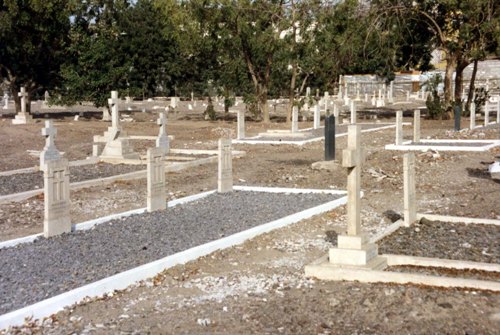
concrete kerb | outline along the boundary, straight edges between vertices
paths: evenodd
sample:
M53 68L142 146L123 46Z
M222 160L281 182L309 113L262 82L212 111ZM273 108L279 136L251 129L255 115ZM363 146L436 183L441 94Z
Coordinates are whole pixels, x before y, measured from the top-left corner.
M408 265L422 267L434 267L451 269L462 270L475 270L489 272L500 272L500 264L465 261L433 258L404 255L399 255L385 254L381 255L387 259L388 266L393 266Z
M0 172L0 176L9 176L17 174L30 173L32 173L40 171L39 166L34 166L34 167L5 171ZM99 161L97 157L88 157L87 159L69 162L69 166L72 167L94 164L98 163Z
M500 220L490 219L473 218L463 217L451 216L431 214L417 213L417 221L425 217L427 219L433 221L449 222L454 223L474 224L478 224L495 225L500 226Z
M481 152L487 151L496 146L500 146L500 140L451 140L438 139L434 140L428 139L421 139L419 144L412 144L411 145L412 141L406 141L401 145L390 144L385 146L386 151L387 150L414 151L424 151L428 150L445 151L458 151ZM484 143L484 146L449 146L437 145L440 143L455 143L459 144L468 143L475 144L480 143Z
M347 202L347 196L332 201L244 231L186 250L164 258L112 276L67 292L0 316L0 329L23 324L26 318L40 319L51 315L87 297L98 297L106 293L124 289L129 286L140 281L153 277L160 272L170 267L188 262L216 251L240 244L259 235L300 221L304 219L333 209L343 205ZM264 193L271 188L251 188L252 192L260 189ZM322 193L340 194L337 191L321 190ZM177 200L178 204L187 201L186 198ZM203 194L205 196L216 191L210 191ZM237 189L246 190L245 186L241 186ZM310 192L315 190L304 190L304 193ZM203 195L193 195L192 199ZM289 193L296 192L290 188Z
M263 144L288 145L293 145L302 146L306 144L324 140L324 136L322 136L306 140L298 141L286 140L282 141L274 140L258 140L261 136L250 137L245 139L239 140L236 139L231 142L234 144L250 144L254 145ZM392 123L391 125L382 126L380 127L362 130L361 132L365 133L383 130L397 127ZM347 132L341 133L335 135L336 138L347 136ZM403 125L412 125L408 122L404 122ZM303 129L300 131L310 130L313 128L308 128L307 129ZM362 125L365 123L357 123ZM323 126L319 128L324 128Z
M142 179L146 178L146 170L141 170L124 174L102 178L77 182L70 185L70 190L76 190L101 185L109 184L121 180L119 181ZM203 158L193 161L172 163L168 162L166 163L165 172L175 172L194 167L206 164L217 162L217 156L215 155L212 157ZM43 193L43 189L35 189L35 190L0 196L0 204L11 202L18 202ZM233 157L238 158L244 157L246 155L246 151L240 151L232 150ZM215 150L195 150L196 153L189 153L193 155L200 154L214 154ZM179 150L178 153L187 154L184 150Z

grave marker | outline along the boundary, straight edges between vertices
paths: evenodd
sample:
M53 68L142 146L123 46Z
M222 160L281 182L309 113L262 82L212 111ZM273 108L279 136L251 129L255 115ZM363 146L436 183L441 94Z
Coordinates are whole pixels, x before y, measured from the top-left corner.
M161 149L163 155L167 155L169 152L169 139L167 133L166 127L167 123L167 118L166 114L163 110L161 113L160 111L159 117L157 120L157 124L160 125L158 138L156 140L156 147Z
M313 129L319 129L320 127L320 107L317 103L314 107L314 114Z
M355 124L356 122L357 116L356 105L355 101L352 100L350 106L350 110L351 124Z
M403 143L403 127L402 123L403 115L403 111L396 111L396 145L402 145Z
M231 143L231 139L225 138L220 138L219 141L218 169L218 192L221 193L232 192L233 188L232 169L232 160Z
M404 173L404 226L408 227L416 221L416 197L415 174L415 153L405 153L403 157Z
M3 98L4 104L3 109L8 109L9 99L9 95L6 93L5 92Z
M328 161L335 160L335 131L336 119L334 115L330 115L330 116L325 117L325 129L324 133L325 139L325 161Z
M52 161L46 161L44 168L44 236L49 237L65 233L71 232L70 205L70 193L69 170L68 159L60 159Z
M40 169L42 172L45 167L45 163L49 161L55 161L60 159L61 157L60 153L57 149L54 142L57 134L57 129L53 125L53 120L45 120L45 127L41 131L42 135L47 138L46 139L45 147L40 154Z
M245 137L245 111L243 110L238 110L237 113L237 139L244 139Z
M484 126L487 126L489 123L489 102L487 99L484 106Z
M164 154L161 148L151 148L147 150L147 208L148 212L159 210L165 210L167 205L166 201L165 178L165 171Z
M20 98L21 108L21 112L15 115L15 119L12 120L12 123L16 125L21 124L25 124L32 123L33 121L32 115L26 111L26 102L27 104L26 98L28 97L28 93L26 92L25 87L21 87L20 91L18 95L21 99Z
M416 109L415 111L414 109L414 121L413 138L413 142L415 143L419 143L420 141L420 110Z
M475 128L476 126L476 106L474 102L472 101L470 105L470 128L471 130Z
M292 133L297 132L298 132L298 108L297 106L293 106L292 111L292 124L291 131Z

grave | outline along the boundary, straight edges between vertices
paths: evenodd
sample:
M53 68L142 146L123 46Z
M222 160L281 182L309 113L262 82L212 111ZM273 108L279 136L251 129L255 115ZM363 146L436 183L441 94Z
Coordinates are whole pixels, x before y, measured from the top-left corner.
M163 149L159 147L155 148L151 148L147 150L147 211L150 212L166 209L166 205L165 174L165 164L164 160L165 154Z
M68 161L63 158L56 160L49 160L44 163L44 231L43 233L45 237L49 237L71 232L70 205L69 168Z
M313 125L313 129L319 129L320 127L320 108L319 104L316 104L314 107L314 112Z
M46 137L46 142L45 146L40 154L40 170L43 171L45 167L45 163L49 161L56 161L60 159L61 155L55 146L55 143L54 143L57 132L57 129L53 125L53 120L45 120L45 128L42 129L41 132L44 137Z
M165 157L169 152L170 148L169 143L169 138L167 134L166 128L167 120L166 113L163 111L161 111L159 117L157 120L157 124L159 125L159 134L156 140L156 147L161 149L162 152Z
M4 93L3 100L4 104L3 109L8 109L9 99L9 95L6 93Z
M356 105L355 101L351 101L350 108L351 125L356 123L357 115L356 109Z
M28 93L26 92L25 87L21 87L20 92L19 91L18 95L20 98L21 108L21 112L15 115L15 119L12 120L12 124L16 125L23 124L29 124L34 122L33 119L32 115L26 111L26 105L27 103L26 98L28 97Z
M240 140L245 138L245 111L243 110L238 110L237 113L237 139Z
M220 138L218 144L219 149L218 162L218 192L221 193L232 192L233 188L232 166L231 139L225 138Z
M416 109L415 111L414 109L414 122L413 127L414 125L413 132L413 142L415 143L419 143L420 141L420 110Z

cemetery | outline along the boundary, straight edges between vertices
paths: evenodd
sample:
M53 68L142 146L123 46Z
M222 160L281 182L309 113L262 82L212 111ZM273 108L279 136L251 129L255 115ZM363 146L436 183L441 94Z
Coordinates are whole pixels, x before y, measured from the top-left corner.
M0 17L0 65L0 335L23 334L499 334L500 324L500 70L499 49L500 7L495 2L475 1L479 14L466 2L386 2L285 2L168 2L149 0L101 3L95 2L60 3L49 0L40 4L4 3Z

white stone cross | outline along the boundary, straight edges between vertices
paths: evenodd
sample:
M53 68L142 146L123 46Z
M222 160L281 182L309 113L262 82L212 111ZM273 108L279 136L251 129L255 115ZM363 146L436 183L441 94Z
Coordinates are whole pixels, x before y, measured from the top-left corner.
M7 109L8 108L9 98L8 94L6 92L3 97L4 103L4 105L3 109Z
M119 111L118 101L119 102L118 96L118 92L116 91L111 91L111 98L108 99L108 103L110 106L111 111L112 115L112 128L118 129L120 128Z
M361 128L357 125L348 125L348 132L347 149L343 150L343 155L342 166L348 168L348 179L347 183L348 199L347 207L348 223L348 235L354 236L361 234L361 222L360 218L361 202L360 194L361 186L361 168L364 161L364 156L363 149L361 146Z
M160 112L159 117L157 120L157 124L160 126L158 138L156 140L156 147L161 149L163 154L166 155L169 151L169 141L166 128L167 120L166 113L164 112Z
M245 111L243 110L238 110L237 113L237 139L244 139L245 137Z
M396 145L402 145L403 143L403 111L396 111Z
M42 129L42 135L46 137L46 141L45 148L51 147L55 145L54 141L57 134L57 130L54 126L53 128L53 124L52 120L46 120L45 123L45 128Z
M53 125L52 120L45 120L45 127L41 131L42 135L46 137L46 143L44 148L40 154L40 168L43 172L46 167L46 162L51 161L59 160L61 157L60 153L55 146L55 138L57 133L57 129Z
M313 122L313 129L319 129L320 127L320 107L318 104L314 106L314 112L313 117L314 115Z
M21 87L20 91L18 94L19 97L21 97L21 113L26 113L26 99L28 95L25 89L25 87Z

